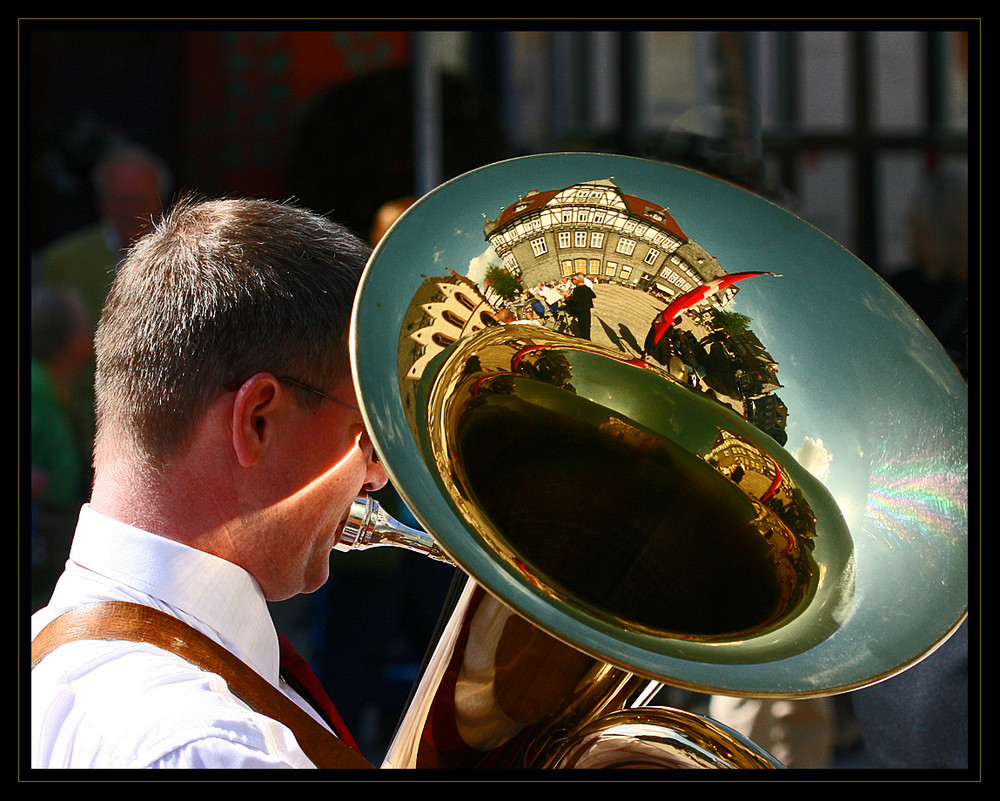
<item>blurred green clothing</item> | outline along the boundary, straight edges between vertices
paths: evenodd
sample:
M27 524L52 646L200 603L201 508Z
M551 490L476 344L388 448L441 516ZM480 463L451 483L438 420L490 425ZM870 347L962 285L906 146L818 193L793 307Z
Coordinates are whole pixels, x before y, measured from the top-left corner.
M45 248L40 254L41 272L41 281L51 285L72 287L80 293L93 321L97 321L122 254L110 244L110 237L105 226L98 223L62 238Z
M62 507L78 504L83 490L80 454L68 413L55 395L52 383L43 365L32 357L31 364L31 444L31 464L33 469L41 469L46 475L44 494L36 500L55 506Z

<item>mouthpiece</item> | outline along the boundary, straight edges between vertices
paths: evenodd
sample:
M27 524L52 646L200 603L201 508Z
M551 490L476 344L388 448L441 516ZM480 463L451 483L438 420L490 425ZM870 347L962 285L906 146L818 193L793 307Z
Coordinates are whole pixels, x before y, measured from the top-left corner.
M345 552L381 546L389 546L400 547L423 554L438 561L452 563L451 559L442 551L434 540L425 532L411 528L397 521L382 509L378 501L370 497L359 497L354 500L348 519L345 523L340 539L333 548L338 551Z

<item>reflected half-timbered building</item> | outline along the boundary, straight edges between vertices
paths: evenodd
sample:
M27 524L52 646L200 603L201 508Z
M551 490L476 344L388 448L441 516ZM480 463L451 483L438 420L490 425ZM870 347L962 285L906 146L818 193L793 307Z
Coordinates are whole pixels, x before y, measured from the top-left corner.
M675 220L664 207L623 192L610 180L596 180L557 190L530 192L509 206L494 220L486 220L483 232L507 270L520 278L524 286L535 286L540 282L554 282L580 272L592 278L644 289L652 288L671 296L683 293L725 273L701 246L688 238Z

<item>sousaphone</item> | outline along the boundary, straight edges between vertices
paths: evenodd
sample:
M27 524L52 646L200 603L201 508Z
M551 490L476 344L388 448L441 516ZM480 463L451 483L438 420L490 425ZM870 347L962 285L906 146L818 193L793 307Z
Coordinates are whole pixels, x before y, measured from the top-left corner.
M931 333L879 277L827 236L761 196L691 170L632 157L568 153L517 158L474 170L431 191L404 214L375 249L359 289L352 326L352 359L365 419L393 485L427 534L401 528L368 501L360 501L340 548L422 540L469 576L427 662L385 763L390 767L775 766L774 760L721 725L687 713L642 705L662 683L698 692L744 697L801 699L846 692L887 679L923 659L955 631L967 614L967 386ZM543 300L541 289L572 277L593 289L588 338L584 311Z

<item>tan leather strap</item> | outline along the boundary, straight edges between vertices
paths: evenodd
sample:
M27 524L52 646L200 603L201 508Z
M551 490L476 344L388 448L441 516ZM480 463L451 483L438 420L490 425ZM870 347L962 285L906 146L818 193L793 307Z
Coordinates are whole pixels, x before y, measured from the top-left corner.
M31 668L60 645L71 641L100 640L144 642L176 654L198 667L224 678L233 694L257 712L282 723L292 730L299 745L318 768L374 768L368 762L233 654L190 626L166 613L138 604L110 601L88 605L66 612L47 625L32 642Z

